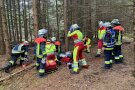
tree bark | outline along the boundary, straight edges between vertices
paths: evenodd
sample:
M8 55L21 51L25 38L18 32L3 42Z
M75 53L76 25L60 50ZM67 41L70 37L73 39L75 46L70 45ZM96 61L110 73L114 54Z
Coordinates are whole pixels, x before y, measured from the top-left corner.
M68 33L67 28L67 0L64 0L64 28L65 32L64 30L65 34L65 46L66 46L65 50L68 51L68 44L67 31Z
M59 41L59 20L58 7L58 0L56 0L56 14L57 26L57 38Z
M20 40L19 40L21 43L22 39L22 32L21 23L21 19L20 6L20 0L17 0L18 6L18 14L19 18L18 16L19 20L19 34Z
M10 56L10 49L9 36L8 38L9 34L8 36L8 31L6 19L6 16L4 7L2 5L1 9L2 15L2 24L3 28L4 38L6 50L6 58L7 60Z
M38 3L38 0L33 0L33 14L34 26L34 36L36 39L38 32L39 28L38 21L38 10L37 12L38 8L38 5L37 7Z
M0 55L6 54L5 53L5 47L4 38L3 31L2 22L2 18L1 7L0 10L0 46L1 44L0 48L0 52L1 50Z
M133 2L133 23L134 27L133 31L134 41L134 61L135 59L135 0ZM135 67L134 66L134 68L135 68Z

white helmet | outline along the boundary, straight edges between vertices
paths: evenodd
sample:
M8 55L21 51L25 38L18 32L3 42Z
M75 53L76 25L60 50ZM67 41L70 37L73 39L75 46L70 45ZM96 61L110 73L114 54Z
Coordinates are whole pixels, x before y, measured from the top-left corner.
M105 22L104 25L104 27L111 27L111 23L109 22Z
M23 43L21 44L25 45L29 45L29 42L27 41L23 41Z
M102 27L104 23L102 22L104 21L99 21L99 27Z
M38 31L38 35L43 35L47 33L49 31L45 29L41 29Z
M119 22L119 19L113 19L111 23L113 24Z
M52 37L51 40L51 41L55 42L53 41L56 41L56 37Z
M72 31L80 29L81 28L77 25L79 24L73 24L72 26L71 24L69 31Z

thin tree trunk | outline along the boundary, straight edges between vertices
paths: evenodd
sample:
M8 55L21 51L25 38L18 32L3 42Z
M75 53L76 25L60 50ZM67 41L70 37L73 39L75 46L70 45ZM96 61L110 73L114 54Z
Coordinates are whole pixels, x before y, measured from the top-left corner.
M13 4L14 12L13 11L14 15L14 25L15 29L16 37L17 42L19 42L19 36L18 27L17 20L16 7L16 0L13 0Z
M12 0L8 0L11 2L9 2L10 4L9 5L10 9L9 7L10 11L10 16L11 28L12 38L13 36L13 41L16 41L15 36L14 27L13 23L13 19L12 6Z
M134 61L135 59L135 0L133 2L133 22L134 28L133 32L134 40ZM135 69L135 66L134 67ZM134 72L135 74L135 71Z
M8 29L6 20L6 16L4 7L1 7L2 17L2 24L3 28L4 38L6 50L6 58L7 60L10 56L10 46L8 34Z
M29 22L28 20L29 24L28 26L30 27L28 27L29 29L30 40L32 43L32 35L31 22L31 16L30 15L31 13L29 13L29 20L28 18ZM30 1L28 0L28 11L30 12Z
M12 40L11 28L10 17L10 11L9 7L10 9L9 4L9 0L6 0L7 10L6 10L8 22L8 29L10 40L11 42Z
M65 47L66 51L68 51L68 44L67 31L68 33L67 28L67 0L64 0L64 25L65 35L65 39L66 49Z
M29 41L28 40L28 35L27 22L27 17L26 10L27 12L26 4L26 0L24 0L24 26L25 36L25 40Z
M38 6L37 2L38 4L37 0L33 0L33 14L34 26L34 36L36 39L38 32L39 28L38 23L38 14L37 7L38 7L37 4Z
M2 19L1 6L0 9L0 46L1 44L0 48L0 52L1 50L0 55L6 54L5 53L5 48L4 39L3 30L2 23Z
M18 6L18 14L19 18L18 16L19 20L19 32L20 40L19 40L21 43L22 39L22 32L21 23L21 19L20 6L20 0L17 0Z
M56 14L57 26L57 38L59 41L59 20L58 7L58 0L56 0Z

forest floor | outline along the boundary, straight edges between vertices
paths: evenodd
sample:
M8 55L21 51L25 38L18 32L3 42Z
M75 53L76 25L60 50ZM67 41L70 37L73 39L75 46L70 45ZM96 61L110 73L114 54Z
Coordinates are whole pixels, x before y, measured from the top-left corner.
M43 78L38 78L38 76L37 72L34 68L26 71L17 76L15 76L7 80L0 83L0 90L135 90L135 78L133 75L133 73L135 65L135 61L133 55L133 44L132 42L129 44L124 43L122 48L124 56L125 63L121 64L114 64L112 69L108 70L105 70L102 68L103 64L104 57L96 58L94 57L96 52L96 46L93 46L90 53L89 54L85 53L86 58L90 66L89 65L89 69L82 69L80 73L76 75L72 75L66 67L66 65L63 65L58 68L58 71L48 75L47 77ZM1 71L1 77L8 75ZM0 59L4 59L2 58L0 58ZM12 71L15 72L15 71L16 70Z

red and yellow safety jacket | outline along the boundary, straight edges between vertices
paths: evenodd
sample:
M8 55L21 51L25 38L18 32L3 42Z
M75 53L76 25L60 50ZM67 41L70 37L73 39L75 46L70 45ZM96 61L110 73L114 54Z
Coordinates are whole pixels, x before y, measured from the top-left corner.
M106 28L104 27L102 27L98 29L98 39L101 40L102 40L106 32Z
M56 52L60 54L61 52L61 45L60 41L58 41L54 42L54 43L56 47Z
M72 32L69 31L68 33L68 37L74 38L73 39L75 44L83 43L83 34L78 30L76 30Z
M115 41L116 39L115 45L122 45L122 33L124 30L124 28L120 25L116 26L112 29L115 31Z
M35 39L34 53L38 58L43 58L43 57L45 53L45 47L46 39L43 38L43 37L39 37Z

